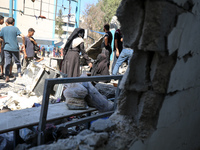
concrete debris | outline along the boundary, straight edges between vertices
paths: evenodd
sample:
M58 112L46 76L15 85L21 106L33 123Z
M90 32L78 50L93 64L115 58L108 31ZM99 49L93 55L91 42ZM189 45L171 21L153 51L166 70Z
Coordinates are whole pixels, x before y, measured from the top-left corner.
M29 108L33 107L34 103L39 104L41 104L43 94L44 82L43 78L48 78L52 77L52 79L55 74L58 74L58 72L51 68L47 66L45 61L39 63L35 62L31 62L28 66L23 75L21 78L16 77L13 81L6 83L2 84L0 88L4 90L1 91L0 102L0 111L4 108L8 108L12 110L16 110ZM47 71L51 72L49 76L45 75L48 73L46 73Z
M32 108L33 104L36 103L41 103L42 100L40 96L39 98L36 96L30 96L29 98L25 95L21 95L13 92L11 91L9 91L6 96L5 98L1 98L0 101L0 109L1 109L6 106L12 110L17 110L21 109ZM28 98L28 100L26 99Z
M108 119L98 119L97 121L93 122L90 128L90 130L97 132L101 132L106 131L106 132L114 130L116 126L117 125L110 120Z
M91 133L84 136L81 136L81 132L77 137L78 143L80 144L89 145L91 147L98 147L102 145L107 141L108 137L108 133L106 132L103 132L99 133ZM83 130L82 132L84 132Z
M94 87L90 82L83 82L82 85L88 90L88 94L85 98L86 103L87 101L88 106L97 108L98 110L103 112L104 111L109 111L114 110L114 103L110 101L107 100L103 95L99 93L97 89L95 88Z
M97 83L95 86L95 87L99 92L100 93L105 96L106 96L107 99L112 98L116 97L115 96L115 94L117 87L112 86L114 85L103 83Z
M42 150L40 149L45 150L58 150L56 149L61 150L77 150L78 148L78 143L75 137L70 137L67 139L61 139L56 142L56 143L48 145L43 145L36 147L30 148L30 150Z

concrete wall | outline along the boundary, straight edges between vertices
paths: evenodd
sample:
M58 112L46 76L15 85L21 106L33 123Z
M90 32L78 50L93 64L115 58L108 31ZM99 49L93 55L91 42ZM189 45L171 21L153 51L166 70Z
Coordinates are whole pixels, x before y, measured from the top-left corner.
M145 150L195 150L200 149L200 127L200 95L199 91L200 79L199 59L200 45L200 3L196 0L162 0L152 1L148 0L144 1L136 0L123 0L117 12L117 15L121 23L125 44L135 49L135 53L131 61L130 68L123 80L121 86L122 94L119 100L118 111L110 118L117 123L120 130L116 130L116 135L115 139L120 136L124 146L118 149ZM127 125L122 124L127 123Z

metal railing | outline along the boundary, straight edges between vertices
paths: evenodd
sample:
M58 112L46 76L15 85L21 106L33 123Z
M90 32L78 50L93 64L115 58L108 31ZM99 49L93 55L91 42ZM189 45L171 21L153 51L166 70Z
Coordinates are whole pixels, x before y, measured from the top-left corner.
M118 86L123 76L121 75L108 76L110 75L106 76L96 76L78 77L65 78L51 79L47 79L45 80L43 96L42 104L41 108L39 124L38 128L39 132L38 137L38 145L40 145L44 143L44 132L47 118L47 114L48 110L49 100L50 92L54 85L57 84L75 83L80 82L84 82L101 81L109 81L113 79L116 80L118 80ZM116 109L116 100L119 94L119 89L117 86L117 89L115 97L115 101L114 105ZM86 121L90 121L92 120L91 118ZM108 112L109 114L113 112ZM95 119L98 117L94 117Z

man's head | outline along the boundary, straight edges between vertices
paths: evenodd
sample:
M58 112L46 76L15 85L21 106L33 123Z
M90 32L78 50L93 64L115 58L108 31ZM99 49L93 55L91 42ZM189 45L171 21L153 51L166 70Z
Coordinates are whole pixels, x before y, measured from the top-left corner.
M15 19L11 17L9 17L6 21L8 25L13 25L13 27L15 23Z
M110 27L109 24L105 24L104 27L104 32L109 31Z
M31 37L34 35L35 31L33 28L29 28L28 32L28 36Z
M4 16L0 15L0 24L1 26L4 22Z

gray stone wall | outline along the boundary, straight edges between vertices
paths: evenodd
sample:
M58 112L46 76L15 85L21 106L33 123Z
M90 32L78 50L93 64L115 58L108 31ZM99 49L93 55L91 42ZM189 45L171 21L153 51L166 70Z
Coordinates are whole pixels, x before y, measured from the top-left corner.
M124 149L139 150L177 150L200 149L200 120L200 95L199 91L200 77L199 57L200 47L200 1L196 0L123 0L117 12L117 15L121 25L124 36L125 45L134 48L135 52L132 58L129 70L126 74L121 85L122 93L118 101L118 110L110 119L116 123L117 127L115 133L116 137L120 135L123 141Z

